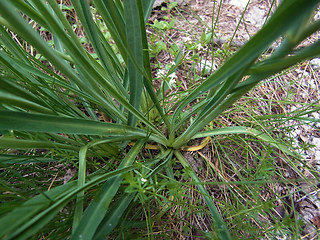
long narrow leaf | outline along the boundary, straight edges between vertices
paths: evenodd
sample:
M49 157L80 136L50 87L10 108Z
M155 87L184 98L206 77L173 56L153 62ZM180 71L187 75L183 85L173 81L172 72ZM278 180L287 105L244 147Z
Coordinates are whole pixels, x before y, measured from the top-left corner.
M122 215L132 200L134 196L134 194L127 194L127 195L118 201L109 213L108 213L99 226L93 238L95 240L104 240L112 231L117 225L121 219Z
M179 151L174 151L174 153L177 158L183 166L187 171L191 178L197 183L199 183L197 186L204 199L207 204L210 211L212 215L214 223L215 223L217 232L221 240L231 240L231 238L230 234L227 229L227 227L222 218L214 203L212 198L209 194L196 174L190 165L187 161Z
M141 32L142 32L139 15L139 9L136 1L128 0L124 0L125 19L125 23L126 35L129 49L131 49L135 60L140 68L144 69L143 62L143 57L142 36ZM139 110L140 106L142 92L143 80L143 76L136 67L130 58L127 60L128 64L128 72L130 92L130 102L132 106ZM128 125L135 126L136 121L134 116L130 112L128 120Z
M250 135L259 139L266 143L267 143L277 148L283 152L289 155L296 157L297 155L295 152L289 149L283 144L274 139L270 136L268 134L264 133L252 128L239 126L235 126L233 127L226 127L212 130L208 131L200 132L193 137L193 139L200 138L202 138L210 136L225 135L230 134L232 135L237 134L245 134Z
M61 159L57 158L55 159L53 158L46 157L40 156L25 156L6 154L0 154L0 164L5 165L19 164L36 163L43 163L59 161ZM1 142L0 144L1 146Z
M120 185L122 181L122 176L118 176L111 179L105 183L96 197L87 208L77 228L72 235L71 240L86 239L92 239L99 225L103 219L114 196L117 192ZM143 145L143 141L138 141L135 145L130 151L125 159L123 159L119 167L121 169L132 164Z
M16 139L7 137L0 137L0 145L2 149L7 149L11 148L18 149L26 149L35 148L42 149L40 148L49 149L58 148L68 150L76 150L80 149L77 146L64 144L47 141L40 141L28 140Z
M24 131L43 132L60 133L77 134L109 136L120 136L129 134L133 134L142 137L146 137L158 142L164 144L166 140L154 135L150 134L146 131L131 127L123 125L111 123L107 123L95 121L80 119L67 118L45 115L5 111L0 111L1 118L0 119L0 130L17 130Z

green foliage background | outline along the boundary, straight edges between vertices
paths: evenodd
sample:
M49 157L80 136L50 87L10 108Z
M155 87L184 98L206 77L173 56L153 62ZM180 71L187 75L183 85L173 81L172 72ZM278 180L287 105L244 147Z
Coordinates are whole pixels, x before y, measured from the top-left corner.
M26 196L6 210L0 220L0 237L7 239L27 239L41 232L54 236L68 235L72 239L104 239L109 235L122 230L121 217L135 219L139 223L137 215L149 215L138 209L140 204L151 200L146 198L146 191L154 192L154 198L162 198L158 180L163 179L175 185L172 163L178 160L197 187L207 206L213 223L210 238L232 239L228 229L232 223L226 224L217 208L214 200L181 152L194 139L227 134L247 134L264 141L290 155L295 155L268 134L243 126L230 127L202 131L205 127L261 81L299 62L320 55L320 41L304 47L297 47L301 42L320 28L320 21L312 22L311 17L319 4L319 0L287 0L282 3L261 30L254 36L221 67L196 87L192 89L187 97L175 100L174 107L165 105L164 97L154 84L151 70L146 25L154 1L144 0L105 1L93 0L90 6L87 0L71 1L87 40L93 47L96 57L91 54L78 37L68 18L55 0L41 1L28 0L24 1L0 1L1 38L0 61L0 145L3 152L0 156L1 166L7 168L25 163L71 162L78 167L77 178L63 185L54 187L47 191L32 186L35 197ZM157 145L158 152L145 159L142 167L140 154L148 144ZM112 38L107 40L101 28L92 16L93 11L100 15ZM39 34L39 28L33 28L33 22L45 29L52 35L54 43L48 43ZM269 58L260 58L271 45L281 37L281 44ZM40 61L21 46L20 41L25 42L37 51L44 61ZM62 230L50 228L52 220L64 225ZM151 229L153 220L147 218L147 228ZM10 193L10 183L2 181ZM104 167L100 168L98 161L105 162ZM97 167L92 167L92 161L97 161ZM13 39L11 33L16 33L17 38ZM200 100L191 106L195 99ZM139 227L128 225L133 229Z

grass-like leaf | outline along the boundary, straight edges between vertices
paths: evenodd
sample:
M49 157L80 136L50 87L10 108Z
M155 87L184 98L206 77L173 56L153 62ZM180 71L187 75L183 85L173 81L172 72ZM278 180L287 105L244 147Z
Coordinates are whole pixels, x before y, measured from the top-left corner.
M175 62L164 76L154 80L154 60L153 43L158 40L161 31L153 29L149 35L148 25L155 27L148 20L155 0L79 0L71 0L71 6L65 5L65 1L48 0L44 1L26 0L22 1L0 1L0 162L5 179L0 181L6 193L0 199L15 200L12 211L6 210L0 221L0 239L24 239L37 238L40 231L46 238L103 239L115 233L124 238L155 237L153 226L158 223L157 229L166 237L167 229L161 232L163 219L171 214L175 203L185 211L190 211L187 193L180 186L187 186L183 181L179 184L175 181L191 177L206 205L200 211L210 210L214 228L203 236L231 239L234 223L223 219L235 219L242 214L249 214L252 209L244 210L243 198L259 198L246 185L242 191L224 176L222 162L241 180L252 170L238 170L232 159L224 152L223 143L212 141L221 169L215 166L200 152L198 161L207 161L209 174L217 176L226 187L231 204L233 196L237 204L226 209L220 208L209 194L204 184L181 151L200 151L207 145L211 137L224 135L233 136L236 142L246 134L261 142L261 150L267 157L276 148L289 157L287 161L298 174L303 175L293 162L300 158L293 150L277 139L267 126L258 131L250 125L228 127L205 130L207 126L263 80L300 62L320 55L320 41L301 47L300 43L320 29L320 21L311 20L320 0L287 0L282 2L260 30L216 71L201 82L187 82L185 91L179 81L173 90L168 80L172 75L188 68L188 55L191 48L185 53L175 44L169 47L170 56ZM67 167L77 168L77 179L51 189L53 183L58 184L62 183L54 177L47 192L37 190L37 183L29 184L33 188L31 193L18 194L21 189L19 181L30 181L20 168L51 168L59 163ZM257 164L267 179L272 161L260 157ZM53 227L59 214L68 213L64 222L67 226L61 232ZM212 41L218 19L212 22L212 32L202 34L201 41ZM169 17L168 24L173 14L181 14L173 2L167 5ZM270 55L264 52L277 41L282 42ZM208 138L198 146L190 146L194 139ZM284 114L272 115L280 121L289 117ZM310 112L305 110L294 120L307 120L302 115ZM177 160L185 169L181 171L173 166ZM242 208L240 212L229 214L231 208L236 211L239 204ZM16 176L11 176L7 169L14 169ZM261 183L252 179L241 183ZM187 223L183 231L192 233ZM268 115L258 118L263 121L272 117ZM167 48L171 40L165 36ZM119 224L121 216L125 217L124 223ZM46 184L41 177L41 188ZM214 54L208 50L207 56ZM225 50L230 51L230 44Z

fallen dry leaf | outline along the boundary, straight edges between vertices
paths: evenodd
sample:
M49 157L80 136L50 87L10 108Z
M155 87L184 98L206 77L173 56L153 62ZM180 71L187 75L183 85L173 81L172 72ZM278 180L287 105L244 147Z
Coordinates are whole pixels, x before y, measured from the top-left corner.
M311 219L312 224L317 228L319 229L320 227L320 216L315 216L315 217Z

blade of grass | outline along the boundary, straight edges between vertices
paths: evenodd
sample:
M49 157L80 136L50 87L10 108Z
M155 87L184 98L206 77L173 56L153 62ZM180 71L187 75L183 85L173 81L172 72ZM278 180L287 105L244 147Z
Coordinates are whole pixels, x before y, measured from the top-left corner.
M59 161L60 159L57 158L57 159L47 157L39 156L25 156L6 154L0 154L0 163L2 166L5 165L19 164L36 163L43 163Z
M155 0L142 0L143 14L144 12L143 16L144 14L144 22L147 22L150 15L152 9L154 5Z
M320 55L320 41L316 41L316 42L307 47L297 50L294 54L294 55L283 58L274 58L272 57L265 60L252 66L248 72L249 74L254 75L258 75L260 74L266 76L270 76L294 65L298 63L311 58L316 57ZM245 85L245 81L241 83L237 86Z
M299 155L293 151L286 146L286 145L282 144L275 139L274 139L269 135L267 134L252 128L239 126L234 126L232 127L227 127L216 129L213 130L200 132L194 135L193 139L202 138L210 136L224 135L231 134L229 135L240 134L245 134L253 136L260 140L261 140L266 143L268 143L272 146L277 148L283 152L291 156L297 157Z
M109 139L105 139L107 140L101 140L93 141L82 147L79 152L79 161L78 184L79 189L85 185L86 177L86 157L88 149L95 146L105 143L111 142L113 140ZM84 191L78 192L76 206L73 221L73 229L74 231L77 227L82 217L84 201Z
M130 134L142 137L146 137L150 139L165 145L166 139L149 133L143 130L123 125L111 123L107 123L89 120L69 118L35 114L15 112L5 111L0 111L1 118L0 119L0 130L19 130L23 131L46 132L76 134L116 136L130 135Z
M78 179L77 184L79 188L83 187L85 183L86 179L86 154L89 146L87 145L83 147L82 147L79 152L79 156ZM81 219L83 213L84 199L84 190L77 194L77 196L73 220L73 231L77 227Z
M30 62L29 61L25 53L16 43L13 39L11 35L6 31L4 27L0 27L0 32L1 36L0 41L2 45L6 46L7 49L17 58L26 63Z
M92 239L99 225L103 219L115 194L116 194L120 185L122 181L122 176L118 176L111 179L106 182L103 186L100 191L96 196L96 197L87 208L78 226L72 235L71 240L80 239ZM126 157L122 161L118 168L121 169L128 166L132 165L137 155L140 151L143 146L144 142L139 140L130 151Z
M141 27L139 15L139 9L137 3L137 1L125 0L124 3L125 28L126 32L126 36L128 44L128 48L131 49L134 58L140 68L143 69L143 51L142 44ZM138 110L139 110L140 106L142 92L143 80L143 76L132 61L131 58L127 58L127 64L129 81L130 95L130 104ZM135 126L136 122L136 118L129 112L128 121L128 126Z
M2 149L11 149L9 148L18 149L26 149L35 148L42 149L40 148L49 149L58 148L68 150L75 150L79 149L77 146L58 143L47 141L24 140L6 137L0 137L0 145Z
M0 90L0 100L1 104L4 104L12 106L16 106L23 109L33 111L40 113L47 114L54 114L54 111L35 103L27 100L14 94L13 94Z
M196 184L206 203L212 215L213 220L216 226L216 230L220 239L226 240L231 239L230 233L228 232L227 227L220 214L214 203L212 198L209 194L196 174L190 165L181 153L181 152L177 150L173 152L182 165L187 171L189 175Z
M128 206L133 199L134 198L134 194L127 194L126 196L122 198L116 203L115 203L110 212L108 212L103 220L100 224L94 236L93 237L94 240L101 240L106 239L106 238L118 224L124 212L128 207Z

